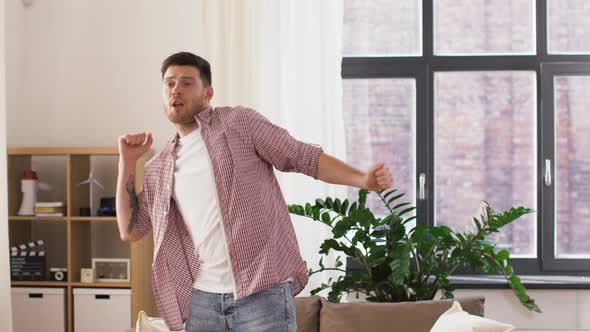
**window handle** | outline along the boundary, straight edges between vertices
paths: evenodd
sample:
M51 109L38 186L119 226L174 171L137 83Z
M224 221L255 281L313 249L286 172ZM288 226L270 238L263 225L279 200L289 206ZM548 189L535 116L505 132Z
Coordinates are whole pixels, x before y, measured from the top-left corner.
M545 159L545 167L544 180L545 186L549 187L552 183L551 172L551 160L549 159Z
M424 173L420 173L419 178L419 199L421 200L425 200L425 192L426 176Z

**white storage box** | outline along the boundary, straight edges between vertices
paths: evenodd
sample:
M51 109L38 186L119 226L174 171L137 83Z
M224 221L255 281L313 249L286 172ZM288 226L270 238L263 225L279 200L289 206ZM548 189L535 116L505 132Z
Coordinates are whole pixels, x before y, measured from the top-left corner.
M91 288L75 288L73 292L74 296L74 332L83 332L126 331L131 327L131 291L127 289Z
M13 326L13 331L24 332L53 331L64 332L66 325L66 300L64 288L27 288L13 287L11 290L12 306Z

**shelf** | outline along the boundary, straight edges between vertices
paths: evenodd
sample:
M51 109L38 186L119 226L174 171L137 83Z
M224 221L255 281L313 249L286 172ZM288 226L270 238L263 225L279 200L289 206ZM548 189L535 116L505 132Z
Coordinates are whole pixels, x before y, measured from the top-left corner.
M42 281L11 281L11 286L22 286L45 287L64 287L68 286L77 287L105 288L131 288L131 282L95 282L91 283L73 282Z
M68 219L65 217L45 217L25 216L10 216L8 217L9 221L65 221Z
M131 308L130 323L131 327L136 321L141 309L150 315L157 315L153 295L151 281L151 265L153 261L154 244L151 236L133 243L121 241L116 216L80 216L82 208L93 207L94 211L100 206L100 198L116 197L116 181L118 172L119 154L117 147L16 147L7 149L7 166L8 218L5 218L9 235L9 243L13 246L39 239L45 240L46 262L46 271L55 266L67 268L69 281L11 281L12 287L62 287L66 289L66 311L67 325L66 332L74 332L73 322L75 314L73 288L96 288L105 290L109 288L127 289L131 290ZM55 202L59 201L65 203L64 216L54 217L24 216L18 215L22 199L21 179L27 170L35 170L41 182L51 184L52 190L48 192L40 191L37 197L38 201ZM91 268L93 258L125 258L130 260L130 275L141 275L130 282L99 282L85 283L81 282L81 268ZM145 163L154 155L151 150L136 162L135 179L137 190L142 182ZM94 178L101 183L101 188L92 187L78 184L87 180L92 171Z
M101 147L93 148L59 148L61 147L51 148L26 147L22 148L7 148L8 155L76 155L118 155L118 148Z
M116 222L118 218L114 217L71 217L70 220L73 221L95 221Z
M131 288L131 283L129 282L98 282L90 283L74 282L70 282L69 285L75 287L82 287L103 288Z
M14 286L29 286L58 287L65 287L69 284L67 282L49 281L11 281L11 285Z

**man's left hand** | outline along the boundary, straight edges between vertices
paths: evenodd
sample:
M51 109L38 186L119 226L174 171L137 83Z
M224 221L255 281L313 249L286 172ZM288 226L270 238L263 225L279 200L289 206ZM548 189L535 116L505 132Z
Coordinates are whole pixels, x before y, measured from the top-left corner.
M391 174L388 168L382 163L378 163L370 168L366 175L364 179L364 188L368 190L373 191L384 190L391 187L394 182Z

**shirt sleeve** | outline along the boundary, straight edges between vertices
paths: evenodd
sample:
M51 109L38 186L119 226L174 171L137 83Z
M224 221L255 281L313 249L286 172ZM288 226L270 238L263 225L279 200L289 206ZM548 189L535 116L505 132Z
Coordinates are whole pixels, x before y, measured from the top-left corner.
M150 194L147 185L146 177L144 174L143 186L142 190L138 195L138 210L137 221L135 227L136 231L140 234L141 237L145 236L152 228L152 224L150 214L150 208L148 202L148 195Z
M317 179L317 171L319 156L323 151L320 146L304 143L293 138L288 131L272 123L265 117L261 114L253 110L249 110L249 119L253 143L259 156L271 164L277 169L284 172L295 172L302 173Z

